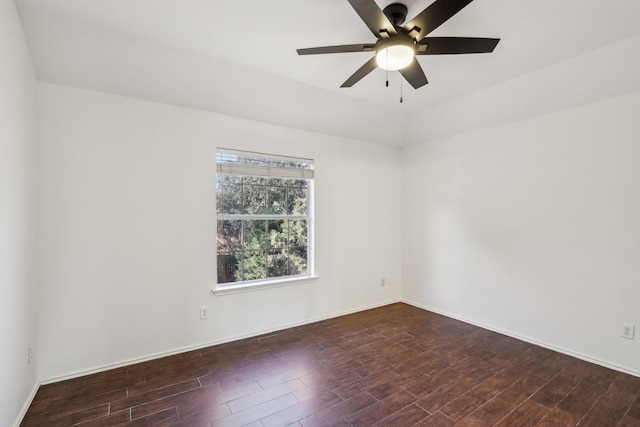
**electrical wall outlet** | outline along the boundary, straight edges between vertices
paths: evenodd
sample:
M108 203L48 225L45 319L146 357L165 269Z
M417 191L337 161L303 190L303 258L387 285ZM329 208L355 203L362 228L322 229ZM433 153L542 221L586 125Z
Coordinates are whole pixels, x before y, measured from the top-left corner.
M28 364L31 364L34 358L34 350L32 346L29 346L28 349Z
M209 309L208 305L205 305L200 307L200 319L208 319L209 315Z
M634 334L635 326L632 324L624 322L622 322L621 325L621 329L620 336L626 338L630 339L634 339Z

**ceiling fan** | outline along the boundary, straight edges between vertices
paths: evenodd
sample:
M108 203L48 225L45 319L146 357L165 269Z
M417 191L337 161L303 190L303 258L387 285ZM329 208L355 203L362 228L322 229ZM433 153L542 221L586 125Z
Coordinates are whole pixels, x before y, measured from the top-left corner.
M473 0L436 0L409 22L403 25L408 11L407 7L400 3L393 3L381 10L374 0L347 0L377 39L376 43L343 45L297 49L299 55L357 52L376 52L374 56L344 82L340 87L351 87L367 75L377 67L390 71L398 70L407 81L416 89L429 83L415 56L422 55L489 53L493 51L500 39L463 37L425 37L430 33L468 5Z

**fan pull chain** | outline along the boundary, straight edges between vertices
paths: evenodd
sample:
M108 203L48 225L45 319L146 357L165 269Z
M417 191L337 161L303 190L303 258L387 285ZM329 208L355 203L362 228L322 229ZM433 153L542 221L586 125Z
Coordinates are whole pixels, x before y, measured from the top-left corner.
M389 87L389 71L387 66L386 71L386 87ZM388 63L388 57L389 53L388 48L386 52L387 58L387 65Z
M403 103L403 74L401 69L400 72L401 76L400 83L400 103Z

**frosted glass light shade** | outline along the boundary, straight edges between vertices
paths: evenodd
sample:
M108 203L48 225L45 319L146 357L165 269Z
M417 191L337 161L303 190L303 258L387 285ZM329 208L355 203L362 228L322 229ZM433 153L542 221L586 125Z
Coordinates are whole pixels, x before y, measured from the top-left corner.
M415 53L415 49L412 42L410 40L398 39L390 39L390 40L380 43L376 50L376 59L378 67L384 70L394 71L402 69L408 66L413 60Z

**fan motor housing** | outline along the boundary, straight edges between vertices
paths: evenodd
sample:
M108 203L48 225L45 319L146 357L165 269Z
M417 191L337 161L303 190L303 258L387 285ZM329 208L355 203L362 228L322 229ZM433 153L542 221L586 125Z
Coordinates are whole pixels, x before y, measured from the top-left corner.
M383 13L387 17L394 27L399 27L403 24L406 19L408 11L407 7L403 4L397 3L393 3L384 8Z

